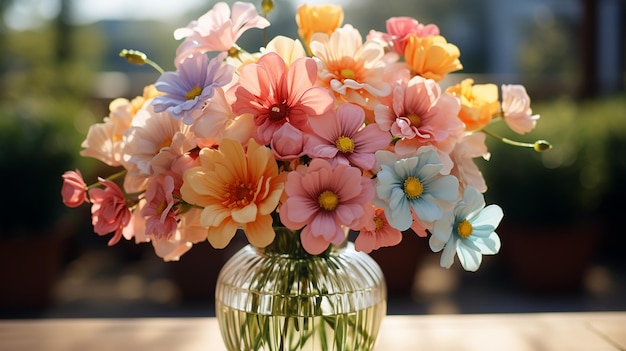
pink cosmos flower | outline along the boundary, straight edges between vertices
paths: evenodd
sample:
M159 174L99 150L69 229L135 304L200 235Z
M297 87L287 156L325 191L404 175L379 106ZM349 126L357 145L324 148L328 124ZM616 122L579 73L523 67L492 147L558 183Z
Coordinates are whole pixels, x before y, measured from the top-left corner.
M366 215L367 220L364 224L364 228L360 228L360 232L355 241L355 250L369 253L382 247L394 246L400 243L402 239L402 233L398 230L392 227L388 222L384 213L384 209L376 208L372 205L370 206Z
M489 160L490 155L485 144L486 135L480 132L467 135L456 145L454 151L450 154L454 162L454 167L450 173L459 179L460 190L462 194L464 187L471 186L477 189L482 193L487 192L487 187L486 182L480 170L473 159L482 156L485 160Z
M88 202L86 190L87 186L83 179L81 172L78 169L74 171L66 171L63 175L62 196L63 202L67 207L74 208L78 207L84 203Z
M394 51L401 55L403 54L409 37L411 35L415 35L419 37L424 37L428 36L439 35L439 29L436 25L432 24L425 25L420 23L415 19L410 17L391 17L386 22L387 33L383 34L383 38L392 43L392 47Z
M406 83L397 83L393 91L391 104L379 104L375 109L375 120L382 130L391 130L392 135L400 138L395 145L397 154L408 155L415 154L421 146L430 145L435 146L444 165L443 173L447 173L452 168L452 163L448 155L453 149L456 142L461 136L464 130L464 125L458 117L460 105L457 99L451 95L446 93L442 94L440 86L433 80L415 76Z
M226 51L230 49L244 32L252 28L257 28L262 29L270 25L269 21L259 15L253 4L238 1L233 4L232 11L226 3L222 2L217 3L213 8L196 20L190 22L187 27L179 28L174 31L174 37L178 40L186 38L177 49L176 62L181 62L184 58L197 52L202 53L210 51Z
M322 158L330 161L332 166L339 164L350 164L365 170L370 170L374 165L376 160L374 154L378 150L387 148L391 141L391 135L387 132L382 130L374 123L364 127L365 113L361 107L345 103L340 105L335 114L330 114L309 120L314 133L309 138L305 150L309 156Z
M330 243L339 244L345 240L346 235L343 227L355 227L359 225L361 218L365 213L365 207L374 198L374 188L370 179L361 175L361 171L357 168L343 164L339 164L333 169L327 161L320 159L313 159L308 167L302 165L295 171L289 173L285 187L286 199L280 209L280 219L287 228L294 230L302 228L301 238L304 249L311 254L318 254L327 249Z
M250 113L254 116L254 121L257 128L255 140L261 144L266 145L270 143L274 134L283 124L288 123L300 130L309 129L308 122L309 118L321 115L327 112L332 106L334 99L326 89L314 86L317 76L317 67L312 58L298 58L290 65L287 71L285 61L276 53L270 52L261 57L257 63L247 64L242 67L239 80L239 84L233 87L236 100L232 106L233 112L237 114Z
M535 127L540 115L532 115L532 110L530 107L530 98L527 93L525 87L521 85L501 85L502 95L502 102L501 104L505 122L514 131L519 134L523 134L532 131Z
M92 215L92 223L96 234L105 235L114 232L113 236L108 243L109 246L115 245L122 237L124 229L131 224L131 219L132 215L130 209L127 207L124 194L118 186L114 182L99 177L98 181L104 185L104 189L100 188L94 188L89 190L89 196L92 203L91 211Z

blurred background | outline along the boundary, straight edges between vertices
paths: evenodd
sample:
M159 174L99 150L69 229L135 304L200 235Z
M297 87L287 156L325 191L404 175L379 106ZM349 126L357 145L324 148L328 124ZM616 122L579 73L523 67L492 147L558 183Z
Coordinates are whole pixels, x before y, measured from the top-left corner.
M346 22L354 25L365 36L370 29L384 30L386 18L402 15L438 25L443 35L460 48L464 70L447 78L443 84L453 84L470 75L478 83L524 83L533 101L533 111L542 115L538 128L529 135L517 136L503 128L495 131L505 136L531 142L537 139L550 140L555 149L542 154L488 140L492 160L479 163L489 186L486 203L497 203L505 210L505 218L498 230L503 244L500 255L485 257L479 273L463 272L458 263L449 270L438 267L439 255L429 252L427 241L407 234L400 246L377 251L373 255L385 272L390 291L389 314L464 313L499 313L626 310L626 269L624 223L626 189L626 97L625 86L626 2L622 0L415 0L342 0ZM88 206L67 210L60 201L61 173L79 167L88 183L107 170L96 161L79 157L80 145L90 125L106 117L111 99L141 95L143 86L154 82L159 75L147 66L132 66L118 56L121 49L141 50L167 70L171 70L177 42L171 33L209 10L216 1L199 0L147 0L0 0L0 184L4 185L0 224L0 318L195 316L213 316L213 289L218 269L245 241L238 237L226 250L215 250L206 245L197 245L178 262L164 263L153 254L152 246L122 242L112 249L105 246L109 238L93 234ZM285 34L296 38L295 8L304 1L275 0L267 35ZM242 47L252 50L262 42L262 31L252 30L241 39Z

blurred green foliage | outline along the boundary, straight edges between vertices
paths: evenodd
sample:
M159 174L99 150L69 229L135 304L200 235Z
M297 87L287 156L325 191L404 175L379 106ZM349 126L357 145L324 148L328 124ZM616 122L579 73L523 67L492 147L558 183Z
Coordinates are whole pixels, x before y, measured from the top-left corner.
M489 203L497 203L505 210L505 219L520 223L546 225L574 224L593 219L612 221L621 219L622 203L626 195L626 186L623 181L626 177L626 103L626 94L622 93L611 97L579 101L567 97L533 104L533 112L542 115L537 127L533 132L522 136L515 135L502 123L492 130L512 139L523 139L530 142L544 138L553 144L553 149L540 154L532 151L503 144L490 139L488 145L492 155L492 159L481 166L489 187L486 196Z

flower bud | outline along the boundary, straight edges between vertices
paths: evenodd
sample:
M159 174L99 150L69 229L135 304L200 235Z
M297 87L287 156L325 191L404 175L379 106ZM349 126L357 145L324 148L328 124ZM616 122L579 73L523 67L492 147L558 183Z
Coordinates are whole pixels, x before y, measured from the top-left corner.
M533 147L535 151L540 152L546 151L552 148L552 145L547 141L543 140L539 140L534 143Z
M261 5L264 14L266 14L272 11L274 7L274 1L272 0L262 0Z
M139 65L143 65L147 63L147 55L140 51L134 50L123 49L120 53L119 56L125 58L129 63Z

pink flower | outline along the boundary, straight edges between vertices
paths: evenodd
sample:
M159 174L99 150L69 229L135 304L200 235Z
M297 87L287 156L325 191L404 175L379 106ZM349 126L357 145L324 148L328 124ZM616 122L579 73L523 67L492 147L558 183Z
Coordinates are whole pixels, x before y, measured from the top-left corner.
M277 160L290 161L294 160L304 155L305 136L300 130L288 123L284 123L274 134L274 136L271 141L271 148Z
M182 180L181 178L177 185L173 176L162 172L160 175L151 180L146 191L145 196L147 202L140 213L144 216L146 221L146 233L158 238L161 237L170 237L175 231L177 227L177 220L176 216L177 210L175 207L174 194L175 190L180 195L179 191Z
M440 86L433 80L415 76L406 83L398 83L394 88L392 102L386 105L380 104L375 108L375 120L382 130L390 130L393 136L401 138L396 142L396 153L403 155L414 154L420 146L431 145L435 147L444 165L444 173L448 173L453 164L447 154L452 151L456 142L464 130L464 125L458 117L460 105L457 99L451 95L446 93L442 94Z
M77 207L86 202L88 202L86 190L87 186L82 177L81 173L78 169L75 171L67 171L62 175L63 180L62 191L61 191L64 204L68 207L73 208Z
M439 28L433 24L426 25L419 23L416 19L409 17L391 17L386 22L387 33L382 37L385 39L393 43L392 48L399 54L403 55L409 36L412 35L420 37L439 35Z
M521 85L501 85L502 95L502 102L501 104L505 122L514 131L519 134L523 134L531 131L535 128L537 121L540 117L539 115L532 115L532 110L530 107L530 98L527 93L525 87Z
M384 209L378 208L371 206L368 212L365 227L361 228L358 236L355 241L355 250L369 253L382 247L394 246L400 243L402 239L402 233L398 230L392 227L388 222L384 213Z
M91 211L92 215L92 222L95 232L100 235L105 235L112 232L115 232L113 236L108 243L109 246L115 245L121 238L124 230L131 222L132 213L126 204L125 197L120 188L114 182L99 177L98 181L104 185L104 189L100 188L94 188L89 190L89 196L92 203Z
M365 206L374 198L374 190L371 180L361 175L361 171L357 168L342 164L337 165L334 169L327 161L319 159L313 159L308 167L302 165L295 171L289 173L285 186L286 200L280 208L280 219L287 228L294 230L302 228L301 238L304 249L311 254L318 254L327 249L330 243L339 244L346 239L345 227L355 227L359 225L361 218L365 213Z
M487 192L487 186L484 178L480 170L473 159L482 156L485 160L489 160L490 155L485 144L486 135L483 133L474 133L466 136L456 145L454 150L451 154L455 166L450 173L458 178L461 191L467 186L471 186L477 189L482 193Z
M315 134L310 136L306 146L306 153L312 157L317 157L329 160L334 167L337 163L350 164L365 170L370 170L375 164L375 152L381 149L385 149L391 142L391 134L380 129L377 124L370 124L364 127L365 115L364 111L360 106L345 103L340 105L335 114L330 114L309 120Z
M326 113L332 106L334 100L329 91L323 88L314 86L317 76L317 66L311 58L301 58L294 61L287 70L284 60L276 53L270 52L261 57L257 63L244 65L241 70L239 84L233 87L236 100L232 106L234 114L252 113L256 127L257 125L256 141L264 145L269 144L274 134L283 124L288 123L300 130L308 129L308 118Z
M203 53L210 51L226 51L230 49L244 32L252 28L257 28L261 29L270 25L269 21L258 14L254 5L249 3L239 2L233 3L232 11L225 2L219 2L210 10L196 21L190 22L188 26L175 30L174 35L177 40L185 38L177 50L176 62L181 62L184 58L197 52Z

